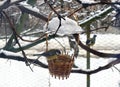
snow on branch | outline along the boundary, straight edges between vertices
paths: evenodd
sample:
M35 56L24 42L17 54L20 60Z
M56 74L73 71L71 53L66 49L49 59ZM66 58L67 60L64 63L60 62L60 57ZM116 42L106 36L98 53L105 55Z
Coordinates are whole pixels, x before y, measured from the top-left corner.
M70 72L75 73L89 74L94 74L103 70L109 69L110 68L119 63L120 63L120 59L115 59L117 60L114 60L103 66L100 66L99 68L92 70L89 69L89 70L75 69L74 69Z
M32 6L24 4L26 3L24 2L23 4L23 1L24 1L26 0L11 0L12 1L8 0L3 0L5 1L0 1L0 12L4 9L5 9L14 4L15 4L19 7L21 11L35 16L36 17L37 17L45 21L48 21L48 19L44 16L39 13L38 9L35 8L35 6L33 10ZM22 3L20 3L21 1Z
M109 7L101 10L93 15L89 17L86 17L82 20L77 22L79 22L79 26L80 24L81 26L89 22L93 22L91 21L94 20L98 19L102 17L103 14L104 16L107 12L107 14L112 11L112 7L110 5Z
M0 12L4 9L5 9L14 4L17 4L23 1L26 1L24 0L2 0L4 1L0 1Z
M5 8L9 7L10 2L8 1L10 0L3 0L5 1L0 1L0 13L3 9L7 9Z
M100 72L100 71L108 69L114 65L118 64L119 62L120 64L120 59L116 59L116 60L111 61L107 64L106 65L93 70L85 70L77 68L72 68L71 73L75 73L88 74L94 74ZM17 53L15 53L3 50L0 50L0 58L6 59L10 59L18 61L24 62L27 60L23 57L21 57L23 56ZM28 61L32 64L34 64L43 68L46 68L47 70L48 66L48 65L45 64L38 60L34 59L32 59L28 58Z
M11 51L0 50L0 58L9 59L15 60L18 61L25 62L27 60L23 57L21 57L23 56L17 53L9 52ZM32 65L32 63L36 65L40 66L44 68L48 68L49 67L45 64L44 64L41 62L35 59L32 59L28 58L28 60Z
M103 58L115 58L120 59L120 53L117 54L107 53L100 52L90 48L82 43L79 38L79 35L78 34L74 34L74 36L76 40L77 41L79 46L85 50L93 54Z
M86 7L100 4L102 5L103 4L113 5L116 4L120 5L120 2L115 0L101 0L97 1L93 0L76 0L76 3L77 1L80 5L81 4Z
M43 20L47 22L48 20L48 18L42 15L37 11L35 9L35 11L30 8L32 7L28 7L21 4L22 5L18 5L18 8L23 12L30 14Z

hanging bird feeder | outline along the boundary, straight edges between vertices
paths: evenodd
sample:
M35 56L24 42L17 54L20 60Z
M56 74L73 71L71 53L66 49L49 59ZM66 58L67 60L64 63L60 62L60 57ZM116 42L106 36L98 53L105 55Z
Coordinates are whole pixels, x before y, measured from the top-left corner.
M67 17L66 16L64 21L64 19L61 19L61 21L57 18L59 17L55 17L51 19L48 24L45 24L44 29L47 33L48 31L50 35L53 34L55 34L59 36L69 36L75 34L80 34L83 30L77 23L77 22ZM74 61L74 56L71 56L67 54L61 54L59 55L53 57L55 58L50 58L50 60L47 60L48 64L48 66L50 74L56 78L57 76L60 80L60 78L64 79L65 78L67 79L69 77ZM57 27L60 26L59 28Z
M47 60L48 64L49 71L53 78L54 75L55 79L57 76L60 80L61 77L62 79L66 78L66 80L69 76L74 62L74 56L70 56L67 54L61 54L57 56L58 57L54 59L54 58L51 60Z

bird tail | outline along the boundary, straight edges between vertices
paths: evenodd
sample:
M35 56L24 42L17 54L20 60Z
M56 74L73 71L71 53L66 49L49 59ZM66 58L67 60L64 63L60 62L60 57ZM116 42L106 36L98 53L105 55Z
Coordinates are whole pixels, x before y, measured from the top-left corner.
M33 54L33 56L42 56L42 54Z

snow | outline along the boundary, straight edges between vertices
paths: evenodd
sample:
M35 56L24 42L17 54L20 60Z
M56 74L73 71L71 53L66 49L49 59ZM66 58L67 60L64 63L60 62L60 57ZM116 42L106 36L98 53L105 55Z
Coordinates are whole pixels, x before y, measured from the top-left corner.
M20 0L11 0L11 4L12 3Z
M69 3L73 1L71 0L64 0L62 1L69 2Z
M96 34L97 36L95 45L93 47L94 49L99 50L111 50L109 51L113 50L117 50L117 52L120 48L120 44L119 39L120 41L120 36L118 33L117 35L113 34ZM80 35L80 38L83 43L87 42L86 41L86 35ZM93 35L95 34L91 34L91 38Z
M89 3L87 4L95 3L97 1L91 0L81 0L82 3Z
M96 17L98 17L102 14L106 12L112 8L110 7L106 8L104 10L100 10L96 11L97 12L93 15L89 17L84 18L84 19L79 21L79 23L80 25L85 23L86 22L87 22Z
M3 0L5 1L0 1L0 6L4 4L7 0Z
M57 34L58 35L62 36L66 35L70 35L76 33L81 33L83 31L81 27L77 24L77 22L67 17L66 16L64 21L64 19L61 19L61 26L58 31ZM51 21L49 21L48 27L47 24L45 24L44 29L45 30L50 31L52 34L55 33L59 25L59 21L58 17L53 18Z
M35 11L33 12L38 12L39 14L39 9L37 7L33 7L30 5L26 3L28 2L24 1L22 2L19 3L19 4L30 10Z
M37 0L37 2L40 6L41 5L44 3L44 0Z
M12 60L10 60L0 59L0 86L3 87L49 87L49 80L50 82L51 87L86 87L86 75L75 73L71 73L69 78L64 80L55 79L55 78L50 76L48 69L44 69L36 66L33 67L34 72L31 71L25 64L25 63ZM91 75L91 87L118 87L118 84L120 80L120 73L118 71L113 68L111 69L105 70L95 74ZM107 60L101 59L102 60L96 59L92 59L92 67L94 67L99 64L103 64L103 63L107 62ZM79 60L78 58L76 64L78 64L84 67L85 67L85 63L86 59L84 58L80 58ZM119 65L115 65L120 68L120 64Z
M32 67L34 72L32 72L28 66L26 66L24 62L20 62L13 60L9 60L1 58L0 61L0 86L3 87L49 87L50 84L50 87L86 87L86 75L77 73L71 73L69 78L64 80L55 79L55 78L50 76L48 69L46 69L36 66L30 66ZM91 75L91 87L119 87L120 81L120 72L119 72L114 68L112 66L112 68L98 72L98 73ZM110 34L101 35L103 34L97 34L97 41L94 47L94 48L99 49L108 49L111 53L112 51L108 46L111 45L111 48L118 49L120 45L119 38L120 40L120 35ZM91 58L91 68L92 70L105 65L110 62L114 60L114 59L93 58ZM86 70L86 58L80 57L80 55L78 59L75 59L75 64L81 69ZM64 40L62 39L60 39L60 40L65 47L68 47L68 40L66 40L68 38L64 38ZM57 45L55 40L51 40L49 43L50 47L54 47L54 44ZM7 54L8 55L16 55L13 53L3 50L0 51L3 52ZM80 38L84 43L85 40L85 35L81 35ZM39 59L47 64L47 61L43 57ZM40 44L36 46L36 48L41 49L42 45L41 46ZM35 51L34 49L30 49L30 53L34 53ZM114 65L119 69L120 69L120 64L116 64L118 65ZM2 39L1 45L4 45ZM101 42L103 46L101 47L100 48L101 44L100 44ZM107 43L109 43L107 47L106 45ZM55 49L57 47L56 45ZM57 39L59 40L58 37ZM80 53L81 55L81 50ZM38 52L40 52L39 50Z
M47 81L48 76L47 73L48 75L48 70L41 70L41 68L40 67L36 67L34 68L34 72L30 72L32 71L28 68L30 67L25 66L25 63L14 61L8 60L8 63L7 60L2 60L0 59L2 61L0 61L2 65L0 67L0 73L1 71L0 75L1 79L0 80L1 81L0 84L1 87L38 87L36 86L42 87L46 87L44 86L48 84L47 83L43 84L40 83L45 83L43 82ZM42 75L40 74L41 72L42 74ZM45 78L47 79L44 79Z
M8 51L1 49L0 52L0 54L3 53L8 56L12 55L15 56L21 56L22 58L22 55L18 53L15 53Z

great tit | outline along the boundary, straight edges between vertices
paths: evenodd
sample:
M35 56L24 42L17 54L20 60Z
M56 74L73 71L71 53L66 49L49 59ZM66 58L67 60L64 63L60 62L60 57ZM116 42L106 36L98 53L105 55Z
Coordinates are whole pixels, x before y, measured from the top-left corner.
M86 45L93 46L95 43L97 35L94 35L94 36L86 41Z
M57 55L61 54L61 51L57 49L52 49L50 50L40 54L35 54L32 56L45 56L47 59L48 60L56 59L57 57Z

